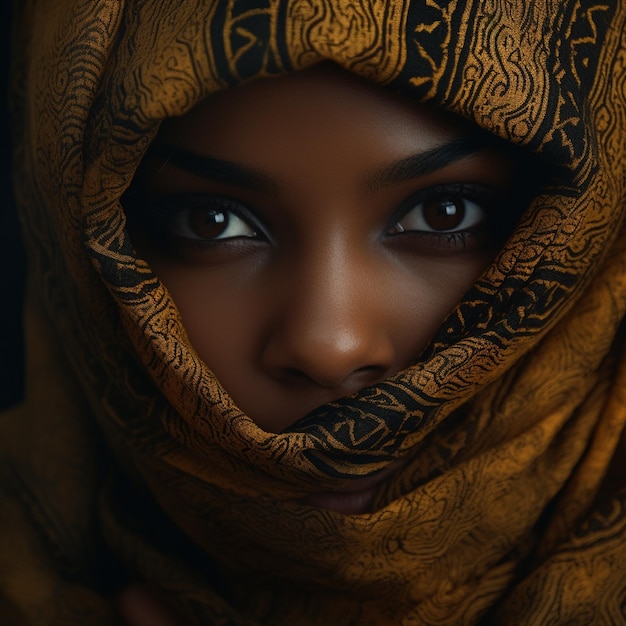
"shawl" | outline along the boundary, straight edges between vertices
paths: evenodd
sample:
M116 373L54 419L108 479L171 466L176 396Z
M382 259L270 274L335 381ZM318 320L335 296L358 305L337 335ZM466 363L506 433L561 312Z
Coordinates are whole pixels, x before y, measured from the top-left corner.
M622 232L626 195L626 3L615 0L419 0L340 2L313 0L24 0L16 4L13 33L11 114L15 189L29 260L25 321L28 363L25 401L0 420L0 624L82 625L116 624L110 596L125 580L146 580L164 590L188 624L362 624L613 624L626 622L626 482L623 469L626 380L622 322L626 305L626 238ZM541 188L500 253L437 331L425 358L383 382L315 410L282 434L265 433L241 412L190 345L171 296L130 244L120 199L164 118L184 113L209 94L244 81L303 69L326 60L423 103L446 109L552 163L559 175ZM411 459L379 493L373 513L353 516L296 505L295 498L372 474L399 458Z

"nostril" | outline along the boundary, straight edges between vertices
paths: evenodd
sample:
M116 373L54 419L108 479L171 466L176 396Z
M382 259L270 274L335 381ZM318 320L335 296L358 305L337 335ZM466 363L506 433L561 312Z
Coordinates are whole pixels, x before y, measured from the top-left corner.
M284 384L290 384L301 389L312 384L327 389L331 388L341 395L346 395L381 380L390 373L398 359L397 346L375 321L365 324L338 316L332 317L326 312L312 316L308 310L294 313L279 327L273 328L262 348L261 365L265 373Z
M371 374L376 376L387 369L381 366L376 366L372 365L370 366L364 366L357 369L352 374L358 374L367 375Z
M355 370L350 376L355 377L362 379L367 380L371 379L373 381L366 384L371 384L378 381L387 376L389 368L383 366L371 365L367 366L361 367Z
M282 368L279 376L282 382L295 387L313 383L320 387L338 389L342 395L348 395L382 380L391 373L390 369L380 366L372 365L360 367L350 372L333 372L331 368L320 368L314 371L310 368L303 370L293 367Z
M329 369L320 367L314 370L312 368L300 369L293 367L281 369L279 376L281 381L295 387L313 384L321 387L332 388L340 387L347 376L334 373Z
M380 365L373 365L369 366L366 366L356 369L352 374L348 376L345 382L350 385L356 388L355 390L376 384L397 371L392 366L388 367Z

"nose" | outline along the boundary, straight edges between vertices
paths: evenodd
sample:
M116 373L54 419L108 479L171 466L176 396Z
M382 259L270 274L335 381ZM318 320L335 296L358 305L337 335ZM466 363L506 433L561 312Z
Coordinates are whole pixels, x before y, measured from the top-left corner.
M389 299L383 281L377 279L378 274L361 258L344 250L322 251L311 259L292 264L287 272L289 277L275 300L272 322L262 354L263 367L274 378L287 383L307 383L336 390L337 395L347 395L384 378L392 373L397 360L393 341L390 335L392 303Z

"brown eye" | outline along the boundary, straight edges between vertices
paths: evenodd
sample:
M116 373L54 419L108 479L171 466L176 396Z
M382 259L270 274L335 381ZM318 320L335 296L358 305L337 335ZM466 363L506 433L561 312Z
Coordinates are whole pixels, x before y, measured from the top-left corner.
M444 196L417 203L395 224L388 234L397 234L407 232L429 232L433 233L452 232L467 230L475 227L482 223L487 217L487 211L478 203L463 197Z
M256 237L257 233L248 223L232 211L213 209L202 207L195 207L176 212L170 219L169 224L171 231L176 235L183 238L199 240L216 240L243 237Z
M222 235L227 228L229 223L228 214L222 211L196 209L188 210L187 223L190 229L198 236L205 239L209 239L216 238Z
M446 231L455 229L463 222L465 215L465 202L461 199L448 199L444 200L437 200L424 203L422 211L424 220L429 227L433 230L440 231Z

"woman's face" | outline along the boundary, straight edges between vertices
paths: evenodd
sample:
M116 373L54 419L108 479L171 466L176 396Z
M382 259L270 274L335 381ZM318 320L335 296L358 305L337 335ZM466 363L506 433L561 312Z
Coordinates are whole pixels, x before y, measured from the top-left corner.
M129 228L137 248L169 290L182 315L191 343L244 412L266 431L280 432L316 407L377 382L406 367L418 358L441 323L492 259L514 219L514 158L448 116L415 104L333 68L321 67L284 77L253 82L212 97L184 116L165 122L134 183L135 201L128 202Z

